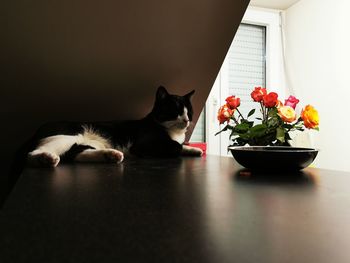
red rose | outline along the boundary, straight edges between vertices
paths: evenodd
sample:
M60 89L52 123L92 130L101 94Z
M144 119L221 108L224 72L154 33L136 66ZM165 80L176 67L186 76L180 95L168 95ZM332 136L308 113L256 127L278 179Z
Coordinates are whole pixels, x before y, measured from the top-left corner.
M230 96L226 98L227 106L231 109L235 109L240 106L240 98L237 97L237 98L234 96Z
M284 106L289 106L293 108L294 110L296 107L296 106L299 102L299 100L297 98L293 96L289 96L287 100L285 100Z
M274 105L275 107L278 101L278 94L274 92L271 92L269 93L264 96L263 97L263 102L265 106L265 107L270 108L274 107Z
M259 102L263 100L263 98L267 93L266 88L257 87L256 86L254 90L251 94L251 98L252 97L254 101Z
M218 112L218 113L217 117L220 123L221 124L225 122L225 121L229 121L232 116L234 112L234 110L231 110L226 104L222 106L221 106Z

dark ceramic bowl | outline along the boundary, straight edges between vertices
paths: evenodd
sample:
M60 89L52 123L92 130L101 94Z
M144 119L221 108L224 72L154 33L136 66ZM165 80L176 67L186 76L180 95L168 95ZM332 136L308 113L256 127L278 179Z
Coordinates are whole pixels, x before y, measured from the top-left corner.
M246 168L257 170L268 170L272 171L281 170L300 170L310 165L316 157L318 153L318 150L310 148L293 147L283 146L239 146L237 147L229 147L230 151L237 162Z

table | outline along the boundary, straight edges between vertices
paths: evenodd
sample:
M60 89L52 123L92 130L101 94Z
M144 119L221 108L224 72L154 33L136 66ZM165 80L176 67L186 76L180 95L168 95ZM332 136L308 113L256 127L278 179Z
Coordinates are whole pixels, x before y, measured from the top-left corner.
M244 170L230 157L207 156L202 158L154 159L127 159L121 165L105 164L66 164L53 169L43 169L26 168L0 212L0 262L175 262L326 262L350 262L350 173L311 168L291 175L282 173L260 174Z

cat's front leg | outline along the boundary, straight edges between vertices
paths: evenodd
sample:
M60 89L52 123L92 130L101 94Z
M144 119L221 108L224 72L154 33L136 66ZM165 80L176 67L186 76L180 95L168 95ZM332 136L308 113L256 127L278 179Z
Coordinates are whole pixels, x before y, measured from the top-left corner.
M199 148L194 147L186 145L182 145L182 155L189 156L195 156L199 157L203 155L203 150Z

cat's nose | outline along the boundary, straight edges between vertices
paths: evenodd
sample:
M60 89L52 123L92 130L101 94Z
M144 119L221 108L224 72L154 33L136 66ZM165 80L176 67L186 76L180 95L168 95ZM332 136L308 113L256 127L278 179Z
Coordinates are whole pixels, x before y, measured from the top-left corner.
M185 118L187 119L183 119L183 120L185 123L189 122L189 119Z

